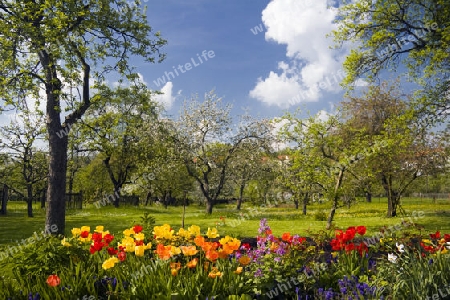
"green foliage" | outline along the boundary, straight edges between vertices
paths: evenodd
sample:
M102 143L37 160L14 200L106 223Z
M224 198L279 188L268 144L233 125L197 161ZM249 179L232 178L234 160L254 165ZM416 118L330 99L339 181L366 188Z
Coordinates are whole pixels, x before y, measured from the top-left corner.
M401 299L405 298L412 299L426 299L428 296L432 298L434 294L440 295L439 290L446 294L446 288L450 287L450 276L447 271L450 267L450 256L438 253L433 256L422 257L419 252L407 250L405 253L397 254L399 257L396 263L389 262L387 259L379 261L377 265L377 275L374 284L384 286L383 295L391 295L395 298Z
M321 210L318 210L314 212L313 215L314 220L319 221L326 221L327 219L327 215L325 211Z
M149 212L144 212L144 214L141 218L141 220L140 224L142 224L144 228L145 228L149 229L154 227L156 224L156 219L153 215L152 217Z
M337 20L337 28L333 33L337 46L350 42L353 48L343 64L347 74L343 84L350 88L358 78L376 79L382 70L396 70L400 64L408 68L410 78L421 84L423 89L417 95L419 102L419 109L427 112L432 115L433 121L447 114L445 110L449 108L450 103L446 95L448 91L448 83L450 78L448 42L450 38L449 22L450 18L450 5L448 1L421 0L381 1L360 0L350 2L341 6Z
M57 237L52 235L42 235L34 236L31 238L38 241L31 242L22 247L19 252L5 259L3 263L6 267L10 268L16 273L17 277L24 278L36 278L47 274L49 275L57 272L67 266L72 262L85 261L88 257L88 253L80 248L72 248L70 249L61 247L61 237Z

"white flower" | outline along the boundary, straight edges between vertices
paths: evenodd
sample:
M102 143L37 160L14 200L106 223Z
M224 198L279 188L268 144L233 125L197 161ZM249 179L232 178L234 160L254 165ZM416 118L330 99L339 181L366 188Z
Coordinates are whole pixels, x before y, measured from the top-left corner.
M450 242L446 242L445 245L446 249L449 250L450 250Z
M398 257L394 254L389 253L388 256L388 261L393 262L391 263L396 263Z
M404 247L406 247L402 244L400 244L396 243L396 246L399 252L401 253L405 252Z

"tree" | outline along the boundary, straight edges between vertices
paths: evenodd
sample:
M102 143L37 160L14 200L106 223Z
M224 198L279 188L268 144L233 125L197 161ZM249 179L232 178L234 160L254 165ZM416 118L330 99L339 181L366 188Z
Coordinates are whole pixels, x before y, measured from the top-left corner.
M342 117L345 121L343 133L347 135L360 146L359 163L362 167L355 169L352 173L355 178L377 178L385 191L388 198L388 204L387 217L396 217L401 197L413 181L425 174L433 173L446 164L445 141L438 136L433 136L418 125L416 116L409 110L407 97L401 94L396 85L389 86L384 82L381 86L370 86L365 94L361 97L349 97L347 101L342 103Z
M105 169L102 157L99 155L96 156L92 155L92 157L86 156L83 160L83 165L80 170L75 173L74 177L73 188L79 191L83 191L83 201L91 203L101 203L97 201L99 201L106 196L111 194L111 192L114 188L110 178Z
M114 187L111 195L115 195L113 203L115 207L119 206L120 197L123 186L130 180L133 171L139 158L140 153L147 151L147 146L140 141L144 134L145 124L155 122L157 116L156 103L151 101L151 93L143 84L139 84L128 87L118 87L114 89L107 87L102 87L99 91L95 100L87 112L88 113L82 121L82 126L84 131L80 138L86 141L86 148L93 150L102 157L105 168Z
M236 209L240 210L242 205L245 188L251 180L258 178L262 170L265 165L262 159L267 153L262 151L263 149L270 150L269 139L261 137L261 139L250 140L243 142L241 148L236 152L236 156L230 161L230 168L229 177L236 187L238 191L238 196L236 205Z
M262 139L271 132L271 126L266 120L256 121L247 116L243 117L238 126L233 131L230 113L231 106L222 107L220 98L211 91L205 95L204 102L200 103L195 97L185 104L179 120L176 124L176 131L177 135L173 137L178 153L183 161L188 173L198 184L206 201L206 213L211 214L216 201L223 190L229 169L231 160L236 157L239 149L248 141Z
M46 121L49 144L49 172L47 198L46 226L57 226L57 234L64 234L65 224L65 198L68 136L60 132L68 132L73 124L82 117L91 104L91 78L99 85L103 84L106 74L113 71L132 79L138 78L128 63L130 56L139 55L149 62L155 62L155 53L161 61L164 57L159 50L166 42L147 25L146 14L141 11L139 1L129 5L126 0L96 0L76 1L25 0L23 1L0 1L0 56L2 60L0 67L0 94L6 105L12 105L20 108L19 96L24 95L37 101L44 99L46 110Z
M354 42L355 47L345 61L344 65L347 75L343 83L348 86L361 77L371 80L376 78L383 69L397 69L400 63L408 68L410 77L414 79L423 86L419 111L424 111L436 118L447 115L450 107L449 89L450 77L450 53L448 43L450 36L450 2L445 0L395 0L385 1L357 0L340 7L337 21L338 29L333 32L338 47L347 41Z
M145 124L144 134L140 137L142 142L145 147L145 151L140 151L137 163L137 169L132 180L135 184L135 191L145 192L146 204L153 198L158 197L166 207L171 199L184 197L187 192L192 189L193 184L193 180L187 172L182 159L177 155L172 137L174 132L169 131L173 128L173 121L169 119L161 119L156 122L149 122Z
M298 181L306 188L310 189L317 187L331 203L331 207L327 220L327 229L331 228L335 213L339 206L339 201L345 193L344 179L346 178L348 171L354 164L355 160L354 155L354 150L355 144L345 142L340 133L342 124L336 116L328 116L326 120L322 120L317 117L312 117L305 121L287 114L285 118L288 122L285 123L285 129L281 132L291 144L295 142L296 148L293 154L293 164L292 162L289 170L299 177Z
M8 182L9 187L24 198L26 199L27 205L27 211L28 217L33 217L32 206L33 199L38 195L41 190L36 188L36 184L42 188L47 178L48 169L46 165L48 164L46 156L43 152L38 150L35 145L38 138L42 136L44 132L42 115L38 113L34 116L27 109L22 113L16 115L17 120L12 120L9 125L0 128L1 142L0 147L7 150L12 160L11 168L9 170L10 174ZM22 192L24 187L26 190L26 195Z

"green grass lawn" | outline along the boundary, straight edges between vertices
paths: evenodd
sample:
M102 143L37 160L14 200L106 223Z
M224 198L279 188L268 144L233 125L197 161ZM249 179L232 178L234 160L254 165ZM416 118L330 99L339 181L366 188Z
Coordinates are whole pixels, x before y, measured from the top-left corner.
M326 221L320 219L320 212L328 213L329 203L309 205L307 216L302 215L301 210L297 210L291 205L281 205L277 207L267 208L259 206L250 206L245 202L242 210L238 211L231 205L217 205L212 215L204 214L204 207L197 205L188 206L186 210L185 226L198 225L205 231L210 227L217 227L222 235L227 234L238 237L256 237L260 218L267 218L274 234L281 235L284 231L304 236L309 234L308 230L315 232L325 229ZM402 220L412 220L417 224L423 226L427 232L439 231L450 233L450 200L439 200L434 203L429 199L418 199L406 198L402 200L402 210L397 218L386 218L386 199L375 198L372 203L360 202L355 203L349 208L345 207L339 208L336 214L334 223L336 227L343 228L355 225L363 225L367 227L369 235L377 232L381 227L400 225ZM71 228L86 225L93 227L97 225L103 225L112 233L117 233L141 221L144 211L156 218L156 225L167 223L177 230L181 225L182 207L163 207L154 205L145 207L122 207L117 209L110 206L98 208L92 206L78 210L68 210L66 216L66 234L70 235ZM39 202L34 209L34 217L29 219L26 215L26 204L22 202L9 202L8 207L8 216L0 216L0 246L13 245L30 236L35 232L39 233L44 229L45 211L39 208ZM225 224L218 225L221 216L225 218ZM420 217L412 218L413 212L420 212Z

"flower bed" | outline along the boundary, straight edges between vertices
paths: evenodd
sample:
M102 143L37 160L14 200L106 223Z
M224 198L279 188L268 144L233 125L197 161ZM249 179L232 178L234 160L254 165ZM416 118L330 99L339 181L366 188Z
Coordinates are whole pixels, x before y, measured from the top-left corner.
M167 224L149 229L138 225L125 229L120 237L98 226L93 230L86 226L72 229L72 237L62 238L47 236L36 244L26 248L3 264L14 272L14 278L3 278L0 282L0 298L5 299L384 299L444 299L450 295L450 263L448 251L450 247L450 235L438 232L424 236L412 227L408 230L380 236L381 238L366 237L366 228L362 226L350 227L345 230L335 230L332 237L325 231L306 237L285 233L278 237L273 235L266 219L262 219L254 247L228 235L221 236L216 228L209 229L203 235L198 225L176 231Z

